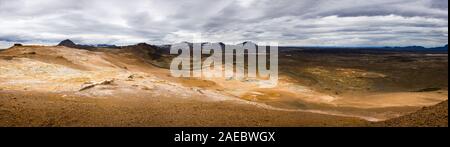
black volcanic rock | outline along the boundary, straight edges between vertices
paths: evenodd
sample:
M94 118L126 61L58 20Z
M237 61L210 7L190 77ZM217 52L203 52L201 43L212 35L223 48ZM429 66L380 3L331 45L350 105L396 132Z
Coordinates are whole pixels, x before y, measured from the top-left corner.
M375 124L375 126L390 127L400 127L398 126L405 127L448 127L448 100L446 101L441 103L434 106L426 107L425 107L418 111L398 118L396 118L382 122L379 122Z
M24 46L22 44L18 43L14 44L15 47L19 47Z

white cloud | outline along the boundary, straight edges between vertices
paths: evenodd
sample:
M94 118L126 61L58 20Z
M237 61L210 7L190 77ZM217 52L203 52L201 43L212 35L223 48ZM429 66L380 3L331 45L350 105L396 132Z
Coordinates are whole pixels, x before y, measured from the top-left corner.
M448 43L448 0L367 0L363 1L345 0L317 0L313 1L305 0L284 0L280 1L264 0L191 0L187 1L179 0L79 0L0 0L0 40L4 46L14 42L55 44L61 40L68 38L84 44L105 43L124 45L142 42L147 42L155 44L170 43L184 40L188 41L192 40L192 34L202 34L205 41L215 42L219 41L228 42L236 42L249 40L256 41L278 41L284 45L371 45L412 45L439 46Z

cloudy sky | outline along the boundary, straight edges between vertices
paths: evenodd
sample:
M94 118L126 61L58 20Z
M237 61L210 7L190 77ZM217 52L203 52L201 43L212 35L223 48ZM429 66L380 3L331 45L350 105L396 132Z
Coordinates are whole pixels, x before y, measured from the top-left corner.
M257 42L277 41L282 45L313 46L400 46L419 45L431 47L436 46L441 46L448 43L448 0L442 0L0 0L0 48L9 47L12 43L39 44L56 44L60 41L67 38L83 44L98 44L102 43L124 45L145 42L153 44L166 44L184 41L190 41L201 36L204 41L233 43L251 40Z

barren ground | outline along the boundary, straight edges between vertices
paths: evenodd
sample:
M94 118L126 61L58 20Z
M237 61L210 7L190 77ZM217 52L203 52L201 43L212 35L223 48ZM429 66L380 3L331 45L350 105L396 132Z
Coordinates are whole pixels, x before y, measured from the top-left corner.
M332 57L336 62L326 64L322 62L312 61L300 61L296 59L309 59L314 60L319 58L296 57L306 54L297 54L285 58L280 62L281 70L280 81L277 87L269 89L258 88L256 82L219 79L198 79L172 78L168 70L154 66L141 57L128 50L111 50L101 49L94 51L83 50L64 47L25 46L16 47L0 52L0 126L364 126L369 121L383 121L411 113L427 106L432 106L448 99L448 83L441 81L448 73L425 72L448 68L448 56L419 57L413 67L398 61L389 61L388 65L375 65L373 69L354 66L343 67L337 64L341 61L357 57ZM375 64L379 57L365 56L357 58ZM405 73L415 68L426 70L421 73ZM404 68L403 71L389 69L389 65ZM410 74L419 79L405 79ZM391 56L383 56L383 61ZM296 66L288 66L297 61ZM430 81L421 81L430 77Z

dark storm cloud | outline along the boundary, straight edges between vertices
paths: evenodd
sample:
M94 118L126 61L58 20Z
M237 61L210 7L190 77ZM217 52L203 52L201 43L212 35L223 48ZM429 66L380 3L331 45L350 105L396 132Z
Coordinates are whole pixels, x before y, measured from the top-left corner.
M0 48L10 45L15 42L43 44L54 44L63 39L69 38L85 44L104 43L117 44L121 45L147 42L157 44L170 43L182 41L191 41L194 36L201 36L206 41L214 42L219 41L233 43L245 40L262 41L276 41L284 45L378 45L382 46L389 45L413 45L436 46L448 43L448 0L276 0L191 0L187 1L181 0L66 0L0 0Z

